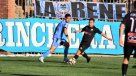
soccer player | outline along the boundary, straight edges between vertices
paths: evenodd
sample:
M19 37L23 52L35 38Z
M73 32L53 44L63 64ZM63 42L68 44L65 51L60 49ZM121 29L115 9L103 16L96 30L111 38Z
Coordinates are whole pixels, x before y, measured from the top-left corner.
M124 49L124 59L122 65L122 76L126 76L127 72L129 59L131 54L132 54L133 50L135 50L136 52L136 1L134 1L134 8L135 10L129 13L124 17L120 27L120 44ZM125 31L125 39L123 42L123 34Z
M107 37L104 33L102 33L99 29L94 26L94 24L95 20L92 18L90 19L89 20L89 25L85 26L82 30L75 30L74 33L80 32L84 32L84 34L81 42L78 50L74 57L71 59L73 59L77 60L79 56L80 55L81 55L86 58L87 62L88 64L91 58L87 56L87 55L84 51L91 46L90 45L90 44L96 33L100 34L107 39L111 41L112 41L112 39Z
M61 45L65 46L64 53L64 62L68 63L66 62L68 62L68 57L67 57L69 46L69 41L70 43L69 37L67 31L69 21L70 23L71 15L70 14L66 14L65 16L65 20L61 21L57 26L54 33L53 38L53 42L50 49L45 52L39 59L42 63L44 63L44 59L54 51L55 51L56 48ZM66 40L62 38L63 34L64 33L67 39L68 40Z

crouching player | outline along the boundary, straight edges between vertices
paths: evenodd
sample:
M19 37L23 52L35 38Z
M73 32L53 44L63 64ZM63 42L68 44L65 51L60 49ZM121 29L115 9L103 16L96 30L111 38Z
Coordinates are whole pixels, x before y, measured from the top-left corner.
M57 26L54 33L53 38L53 42L50 49L45 52L39 59L42 63L44 63L44 59L49 55L52 53L50 52L53 52L57 47L61 45L65 46L64 53L64 62L66 62L66 63L70 61L68 61L69 59L67 57L69 46L69 41L70 43L69 37L67 31L68 23L70 22L71 16L70 14L66 14L65 16L65 20L61 21ZM67 40L67 41L64 39L62 39L63 32L66 36Z
M94 26L94 24L95 20L92 18L90 19L89 20L89 25L85 26L82 30L75 30L74 33L80 32L84 32L84 34L81 42L78 50L74 57L72 59L76 60L78 59L79 55L81 55L86 58L87 62L88 64L89 62L91 58L92 57L88 57L86 53L84 51L91 46L90 45L90 44L96 33L100 34L107 39L111 41L113 40L110 38L109 38L97 28ZM71 59L70 59L70 60L71 60Z

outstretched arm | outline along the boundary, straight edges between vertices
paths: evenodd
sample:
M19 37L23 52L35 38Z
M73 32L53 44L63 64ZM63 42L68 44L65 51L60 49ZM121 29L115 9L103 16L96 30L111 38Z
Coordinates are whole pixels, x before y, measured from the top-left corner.
M77 33L82 32L86 30L86 25L85 27L79 30L76 30L72 33Z
M83 30L77 30L73 31L73 33L83 32L81 31Z
M112 41L112 39L107 37L104 33L101 33L102 36L111 41Z

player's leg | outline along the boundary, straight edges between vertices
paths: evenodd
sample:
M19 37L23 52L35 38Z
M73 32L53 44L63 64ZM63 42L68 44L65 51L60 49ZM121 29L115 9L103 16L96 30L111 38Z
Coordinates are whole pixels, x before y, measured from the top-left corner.
M74 56L73 58L76 60L78 59L79 55L81 55L81 51L80 48L82 47L83 43L84 42L81 42L79 48L77 52Z
M79 48L79 49L74 57L77 61L78 58L80 54L81 55L87 59L87 63L89 63L90 59L90 57L87 57L89 56L85 53L84 52L88 47L86 45L82 45L82 43Z
M52 53L50 52L52 52L57 48L53 46L51 46L51 48L44 53L42 55L39 59L42 63L44 63L44 59L49 55Z
M122 65L122 76L126 76L127 72L128 66L130 55L131 55L133 51L133 47L128 45L125 45L124 48L124 59Z
M62 40L60 44L64 46L65 47L64 52L64 62L69 62L68 56L67 58L69 48L69 44L66 40Z
M88 64L90 62L91 58L92 57L90 57L84 52L82 52L82 56L85 58L86 58Z
M57 48L55 46L51 46L51 48L44 53L43 53L42 57L46 58L44 57L46 57L53 52L55 52L53 51Z
M44 53L42 55L39 59L42 63L44 63L44 59L49 55L59 46L58 41L58 39L53 39L53 44L52 42L51 48Z
M76 61L79 57L80 54L81 56L81 50L79 48L78 50L74 57L73 57Z
M88 56L84 51L89 47L90 46L88 46L84 44L83 45L79 47L79 48L81 52L81 54L85 59L86 57L87 63L89 63L91 58L89 57Z

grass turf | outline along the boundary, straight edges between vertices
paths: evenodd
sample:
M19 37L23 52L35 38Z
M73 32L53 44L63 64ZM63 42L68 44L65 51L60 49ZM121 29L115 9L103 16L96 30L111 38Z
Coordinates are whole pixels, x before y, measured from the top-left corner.
M121 76L121 69L122 57L92 57L92 59L90 63L86 63L86 60L82 57L81 57L77 60L77 64L75 65L69 65L62 62L61 62L63 59L63 57L49 57L46 59L44 64L39 62L38 59L38 57L0 57L0 76ZM128 76L136 76L136 59L131 58L128 71Z

